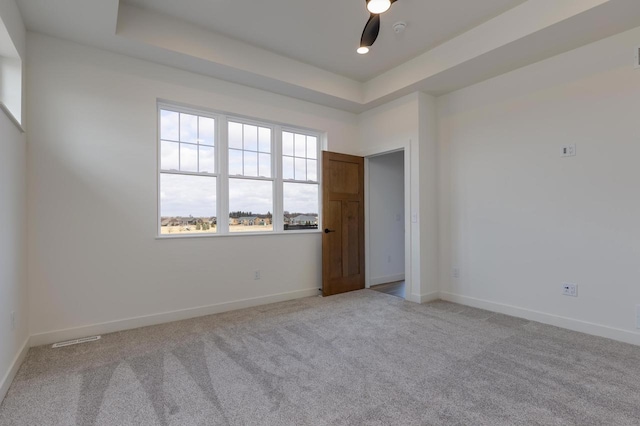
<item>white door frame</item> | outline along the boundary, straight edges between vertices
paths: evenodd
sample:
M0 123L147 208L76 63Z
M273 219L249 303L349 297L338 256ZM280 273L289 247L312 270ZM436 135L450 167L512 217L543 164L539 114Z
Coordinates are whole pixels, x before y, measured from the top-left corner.
M380 150L373 150L364 154L365 174L365 288L370 288L371 273L370 258L371 227L368 219L370 216L370 209L369 162L370 158L392 153L400 151L404 151L404 218L405 228L404 232L405 264L404 272L405 278L405 300L411 300L410 297L413 293L412 273L411 236L411 154L410 146L411 141L404 143L399 143L395 146L386 146Z

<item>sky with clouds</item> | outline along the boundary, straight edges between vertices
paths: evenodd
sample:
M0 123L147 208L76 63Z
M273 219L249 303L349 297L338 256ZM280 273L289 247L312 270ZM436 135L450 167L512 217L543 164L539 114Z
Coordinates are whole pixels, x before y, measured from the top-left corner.
M273 181L265 180L234 178L233 176L273 178L271 144L271 129L263 127L229 121L229 211L250 211L257 214L265 214L274 211ZM215 173L216 162L215 153L215 122L212 118L161 110L161 170L167 170L198 173ZM216 194L217 178L213 176L201 176L161 173L160 179L161 217L181 216L208 217L216 216L217 200ZM283 179L317 180L317 138L283 131ZM284 210L289 212L318 213L318 184L284 182L283 186Z

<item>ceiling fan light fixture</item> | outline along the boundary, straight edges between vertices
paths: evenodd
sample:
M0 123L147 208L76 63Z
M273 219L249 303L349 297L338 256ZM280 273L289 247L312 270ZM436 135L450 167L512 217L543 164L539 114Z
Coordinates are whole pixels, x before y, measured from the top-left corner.
M357 49L357 53L363 55L369 52L369 47L363 46L362 46Z
M391 0L368 0L367 3L367 8L371 13L375 14L379 14L383 13L389 9L391 5Z

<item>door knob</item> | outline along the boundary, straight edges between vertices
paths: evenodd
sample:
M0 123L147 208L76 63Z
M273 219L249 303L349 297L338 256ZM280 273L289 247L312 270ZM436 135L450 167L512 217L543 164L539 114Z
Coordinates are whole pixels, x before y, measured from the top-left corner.
M335 232L335 230L331 230L327 228L326 229L325 227L324 232L328 234L328 233L333 232Z

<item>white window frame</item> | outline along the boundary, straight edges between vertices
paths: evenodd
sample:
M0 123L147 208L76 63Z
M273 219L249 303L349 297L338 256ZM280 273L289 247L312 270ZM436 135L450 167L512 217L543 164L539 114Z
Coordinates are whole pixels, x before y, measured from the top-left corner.
M282 151L282 136L283 132L293 133L294 137L294 171L295 169L295 158L302 158L300 157L295 157L295 134L314 137L316 138L316 181L292 179L285 179L280 172L280 185L282 196L282 203L284 203L284 183L291 183L312 185L317 184L318 186L318 207L321 211L321 206L322 194L320 181L321 179L321 151L320 147L321 143L321 138L319 134L290 126L282 126L279 133L280 139L279 147L280 149L279 157L280 161L280 170L282 173L282 163L284 155ZM318 215L318 227L317 231L320 231L321 217L321 213L319 210ZM284 205L281 205L282 209L281 220L284 221ZM303 231L304 230L293 230L282 231L286 233ZM307 160L311 158L308 157L303 157ZM284 230L284 222L282 226Z
M320 224L317 229L284 230L284 182L301 183L318 186L318 224L322 223L321 219L322 211L322 149L323 133L321 132L291 125L272 122L201 108L185 106L167 101L157 101L157 135L156 139L157 161L157 239L225 237L317 233L321 233ZM216 177L216 212L217 224L215 233L189 234L161 234L161 177L162 173ZM215 173L186 172L178 171L162 171L161 166L161 109L211 118L215 119L215 139L214 144L216 167ZM229 232L229 179L263 180L273 182L273 192L272 231L244 232ZM271 160L271 178L249 176L229 175L228 168L229 149L228 138L228 127L229 121L262 127L270 128L272 133ZM315 137L317 141L316 147L317 163L317 181L306 181L282 179L282 132L290 132Z

